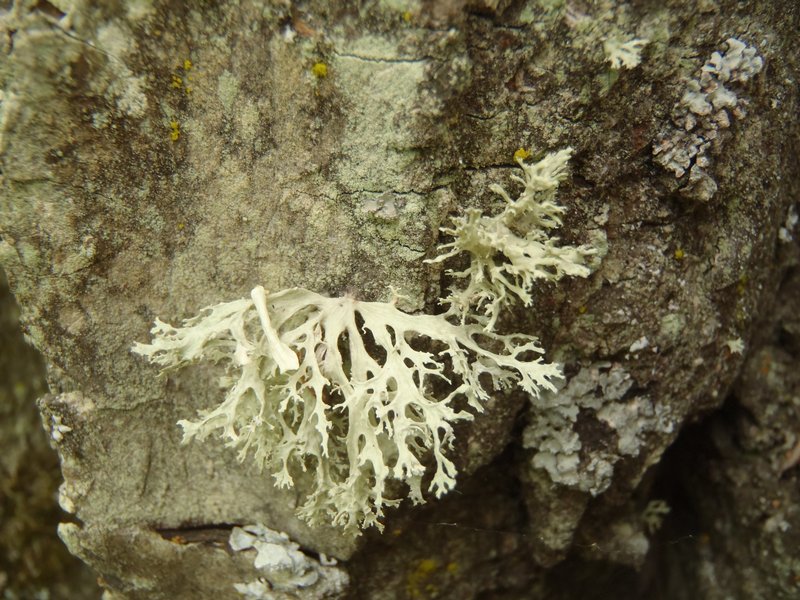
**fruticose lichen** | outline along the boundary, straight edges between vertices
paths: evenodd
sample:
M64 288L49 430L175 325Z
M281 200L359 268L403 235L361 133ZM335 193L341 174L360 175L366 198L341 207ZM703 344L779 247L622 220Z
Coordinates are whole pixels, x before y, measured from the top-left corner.
M604 42L603 47L606 57L606 61L610 64L611 68L619 70L623 68L632 69L639 65L641 61L641 53L643 49L650 41L646 39L632 39L624 42L617 38L609 38Z
M642 521L645 529L650 536L654 535L661 527L665 518L672 511L669 505L664 499L652 499L646 506L642 514Z
M586 277L591 273L587 259L598 252L592 245L561 246L551 232L562 225L561 217L567 209L555 201L558 186L565 177L572 148L549 154L536 163L526 164L520 154L514 157L523 171L523 177L511 176L525 187L515 200L498 184L489 188L503 200L503 209L497 214L489 217L477 208L468 209L465 215L453 218L453 227L443 228L441 232L453 237L453 241L440 246L441 255L429 262L441 262L465 252L471 257L469 266L461 271L448 271L457 281L442 302L448 306L448 313L464 321L480 313L486 315L485 328L492 331L502 308L516 300L527 306L532 302L531 288L537 280L557 281L566 275ZM460 286L462 279L467 285Z
M314 489L298 512L309 523L330 523L349 528L378 525L385 505L394 506L401 501L387 496L389 479L407 483L412 501L421 502L425 455L431 450L436 466L428 487L438 498L455 486L456 467L444 454L453 441L453 423L474 418L471 412L456 407L463 402L474 412L481 412L488 395L482 377L496 390L515 386L536 397L541 388L553 389L552 381L560 376L560 367L543 362L536 338L522 334L499 335L474 324L452 324L442 316L405 314L391 303L360 302L348 297L331 299L303 289L291 289L268 295L259 285L248 298L209 307L177 329L157 319L151 345L135 344L134 351L169 370L203 359L225 366L226 374L220 382L227 391L223 404L201 413L198 421L181 421L185 441L204 438L219 430L228 445L238 449L242 461L252 449L258 465L271 471L279 487L294 486L293 472L310 470L314 475ZM438 352L425 351L428 346L438 346Z
M455 239L439 248L447 251L432 262L440 262L464 252L472 259L467 269L453 274L456 280L445 301L451 308L445 315L410 315L397 309L394 302L361 302L350 297L330 298L298 287L269 294L259 285L251 291L251 298L209 306L177 328L156 319L152 344L136 344L132 349L168 371L204 359L226 368L220 385L227 390L225 400L195 421L180 420L186 441L219 432L229 446L238 449L241 461L252 451L257 465L270 471L280 487L292 487L299 472L311 472L313 487L297 514L311 524L330 523L354 530L380 523L384 507L400 503L393 481L406 484L411 501L423 502L422 486L427 470L424 463L431 455L435 466L426 487L438 498L456 485L456 465L444 454L454 440L453 424L480 413L491 389L517 388L537 400L542 390L554 391L561 374L559 365L545 363L536 338L521 333L501 334L493 330L500 309L516 298L529 305L531 287L537 279L557 280L566 275L588 276L587 258L598 252L593 246L559 246L550 231L560 226L564 208L555 201L556 189L565 176L571 149L550 154L533 165L517 159L524 173L523 190L515 200L499 185L491 189L505 201L502 212L490 217L473 208L454 220L454 228L442 230ZM463 290L456 286L463 278L467 280Z

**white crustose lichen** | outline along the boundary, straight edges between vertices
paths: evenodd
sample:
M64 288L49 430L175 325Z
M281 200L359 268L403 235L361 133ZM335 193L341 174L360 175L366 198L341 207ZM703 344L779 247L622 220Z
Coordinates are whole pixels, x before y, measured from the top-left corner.
M337 561L321 555L318 561L303 552L298 544L292 541L285 533L272 530L260 524L233 528L228 543L233 552L255 552L253 566L260 577L252 581L234 584L235 589L243 596L251 600L265 600L283 597L292 597L302 589L306 598L327 598L340 593L347 587L349 580L345 571L336 567Z

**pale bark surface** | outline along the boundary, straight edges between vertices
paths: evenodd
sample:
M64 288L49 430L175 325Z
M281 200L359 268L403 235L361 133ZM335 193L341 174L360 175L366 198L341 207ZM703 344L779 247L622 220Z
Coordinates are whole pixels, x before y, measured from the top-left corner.
M21 0L2 9L0 258L22 312L23 327L46 361L50 391L39 404L63 465L60 505L72 515L59 531L68 548L98 572L110 598L238 598L232 584L257 579L252 552L233 553L227 544L232 526L260 523L286 533L312 557L333 556L349 577L346 598L433 598L738 597L791 598L800 592L798 467L791 461L800 437L798 358L798 229L792 222L800 195L797 33L800 15L794 2L662 1L617 2L399 1L344 3ZM210 304L245 297L256 284L272 290L300 286L322 293L386 301L393 285L407 297L402 309L433 313L449 279L440 266L422 262L435 256L440 227L465 207L494 208L490 183L508 185L518 147L538 155L569 146L576 150L559 197L568 210L561 236L566 243L595 243L606 251L598 269L586 280L566 280L536 290L533 306L505 316L499 328L539 335L549 359L564 363L568 382L550 410L533 410L519 393L498 394L474 422L459 427L453 455L460 472L458 487L446 499L389 511L383 535L373 529L354 539L333 528L312 528L294 516L299 490L275 490L269 477L213 439L183 446L177 422L221 401L215 370L197 365L165 379L129 350L134 341L146 341L155 316L176 323ZM689 84L730 37L745 43L764 60L761 72L732 86L739 103L722 116L700 177L677 176L654 157L654 149L685 124L675 111ZM648 39L637 67L611 70L603 50L605 40ZM661 528L644 514L656 498L672 507ZM322 598L326 588L318 585L275 597ZM726 403L723 411L695 428L687 427ZM55 421L70 428L53 437Z

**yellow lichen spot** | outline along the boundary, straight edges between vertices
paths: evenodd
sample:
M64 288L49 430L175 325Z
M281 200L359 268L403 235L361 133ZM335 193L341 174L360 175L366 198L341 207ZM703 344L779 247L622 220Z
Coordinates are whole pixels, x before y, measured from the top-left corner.
M180 89L183 85L183 81L181 77L177 75L172 75L172 86L173 88Z
M586 313L588 311L588 307L585 305L581 305L578 309L578 313L582 315Z
M406 23L410 23L412 20L413 16L412 12L407 10L403 13L402 17L403 19Z
M439 567L439 562L435 559L429 558L418 561L414 570L409 573L407 579L407 595L411 598L423 598L429 594L434 594L438 591L434 585L430 582L430 578Z
M185 228L185 224L181 222L177 224L177 229L179 230L183 230Z
M183 68L186 72L187 71L191 70L192 66L193 66L191 60L187 58L187 59L184 60L183 64Z
M683 260L685 257L685 253L683 249L681 248L677 248L674 253L674 258L677 260Z
M747 289L749 279L746 275L742 275L739 279L737 283L737 292L740 296L744 295Z
M173 142L177 141L180 137L180 124L176 121L171 121L170 124L171 131L170 134L170 138Z
M451 562L447 564L446 569L449 574L454 575L458 573L459 571L459 566L457 562Z
M530 152L524 148L521 147L515 151L513 156L514 160L518 162L526 159L532 156Z
M327 76L328 72L328 66L323 62L317 62L312 66L311 71L313 75L319 78L323 78Z
M438 561L435 559L423 559L419 561L417 568L417 572L427 576L434 572L438 567Z

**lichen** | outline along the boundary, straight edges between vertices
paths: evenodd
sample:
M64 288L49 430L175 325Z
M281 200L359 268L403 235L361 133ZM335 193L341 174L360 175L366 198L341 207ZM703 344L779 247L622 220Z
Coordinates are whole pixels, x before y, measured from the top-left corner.
M493 330L501 309L516 301L528 307L533 299L531 293L534 283L541 281L557 281L566 276L586 277L591 273L589 258L598 254L598 249L589 244L579 246L561 245L552 232L562 225L562 216L567 209L556 201L557 188L567 175L567 163L572 153L571 148L548 154L538 162L528 164L519 156L515 159L522 170L522 177L514 175L512 179L524 186L515 200L499 185L490 186L491 191L501 198L502 210L491 216L478 209L467 209L466 215L453 218L453 226L442 228L442 232L453 239L439 247L440 255L428 262L439 263L464 253L470 258L469 266L461 271L448 271L455 281L442 303L448 306L448 313L463 321L482 313L486 318L481 320L487 330Z
M411 500L421 502L425 455L430 451L436 464L427 489L438 497L455 487L456 465L445 455L454 440L453 424L483 411L483 404L489 397L486 382L495 390L516 387L536 398L542 389L555 390L552 381L561 376L559 366L545 363L535 337L521 334L500 335L475 324L452 324L442 315L409 315L398 310L393 303L360 302L348 297L330 299L304 289L285 290L269 295L258 285L249 298L210 306L178 329L156 319L152 344L136 344L133 350L169 371L203 359L226 367L220 384L228 391L223 402L194 421L183 420L184 441L201 440L218 431L228 445L238 449L242 461L252 452L257 465L270 471L280 487L291 487L298 472L311 471L315 486L297 513L311 524L332 523L355 532L359 527L380 526L384 506L396 506L401 500L391 497L390 480L407 483ZM425 351L426 345L440 346L438 352ZM463 400L470 411L455 407Z
M530 464L532 469L544 469L555 483L567 486L596 496L606 490L611 482L615 465L623 456L637 456L644 443L644 435L648 432L670 433L673 426L667 407L657 405L646 395L638 394L628 397L635 382L620 365L608 362L601 362L583 368L555 392L547 393L540 401L532 403L530 422L523 433L523 446L533 451ZM586 448L575 426L579 419L594 418L612 428L616 436L616 446L599 448Z
M304 598L323 598L343 592L349 584L349 577L345 571L336 567L336 561L327 559L323 554L318 561L310 557L301 550L299 545L291 540L285 533L274 531L260 524L233 528L229 540L229 546L235 552L246 552L252 550L256 552L253 565L260 577L252 581L234 584L235 589L246 598L253 600L271 600L282 596L276 596L275 592L283 592L292 597L301 590Z
M311 71L314 76L318 78L323 78L327 77L328 73L328 67L326 63L322 62L317 62L311 67Z
M700 71L699 76L688 83L682 97L673 108L672 123L660 136L653 149L653 155L656 162L683 181L682 193L689 198L704 202L708 201L716 194L717 184L707 171L711 164L711 154L720 149L722 132L730 127L733 119L742 119L746 114L747 100L741 96L744 85L760 72L763 66L763 59L757 55L755 49L734 38L729 38L726 43L727 48L724 53L715 51Z
M649 42L649 40L643 39L633 39L623 42L618 38L612 37L604 41L603 48L606 56L606 60L610 65L612 69L618 70L623 68L632 69L639 65L641 61L641 53L644 48Z

